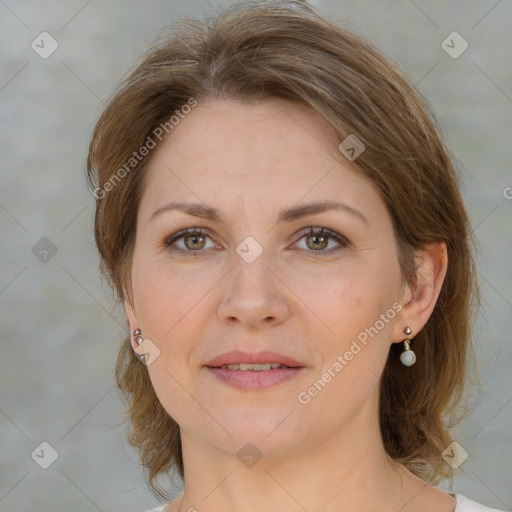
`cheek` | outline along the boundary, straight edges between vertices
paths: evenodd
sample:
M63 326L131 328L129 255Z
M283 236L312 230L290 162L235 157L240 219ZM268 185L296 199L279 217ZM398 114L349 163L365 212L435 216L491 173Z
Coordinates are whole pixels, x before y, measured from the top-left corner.
M366 327L372 324L379 318L379 314L385 311L390 305L383 309L382 305L385 301L381 287L376 283L372 272L368 268L362 269L352 268L343 270L336 276L326 276L323 281L318 281L313 293L310 292L310 306L330 329L331 333L335 338L348 340L348 336L353 336Z
M194 276L191 267L171 265L167 262L144 256L134 261L133 272L137 314L140 318L145 338L149 338L160 350L158 363L154 368L150 368L150 375L159 383L163 382L167 387L176 385L171 376L182 382L187 378L187 362L197 340L204 329L206 320L208 316L204 308L208 303L205 299L205 293L215 285L215 275Z
M320 402L328 402L332 399L337 404L336 409L339 414L350 414L351 408L358 409L368 398L378 384L379 377L386 362L390 344L390 334L394 312L387 288L380 288L371 277L359 275L348 277L330 291L327 321L335 334L320 340L316 347L322 354L322 374L318 376L321 380L329 379L329 391ZM392 315L385 313L390 310ZM338 402L339 397L344 398Z
M161 275L157 268L149 265L145 266L140 265L134 273L134 288L137 310L144 325L144 332L149 336L149 329L154 332L163 328L162 322L166 309L170 314L173 310L168 307L168 303L172 298L172 287L167 286L165 277Z
M325 370L337 361L338 356L342 356L343 374L347 379L365 380L364 374L368 377L367 384L372 385L375 381L375 375L379 375L384 365L389 351L391 330L394 320L395 312L392 306L396 301L395 290L399 282L399 277L391 262L389 262L390 271L384 272L376 260L375 265L365 265L364 268L353 267L349 270L340 272L335 280L326 280L318 290L312 303L312 309L318 312L324 326L328 326L327 336L318 336L317 349L322 355L322 365ZM339 379L334 387L343 386L344 379Z
M188 272L186 268L179 268L154 259L141 257L134 267L134 287L137 310L145 326L145 332L150 333L164 341L175 334L173 330L176 325L183 320L185 324L187 315L193 315L195 310L200 306L200 301L209 280L205 275L203 279L196 278Z
M158 399L164 408L173 419L181 424L183 420L197 405L195 401L191 398L191 393L183 390L191 390L192 387L185 372L178 373L183 365L172 364L164 350L159 358L154 361L155 362L147 367L153 388Z

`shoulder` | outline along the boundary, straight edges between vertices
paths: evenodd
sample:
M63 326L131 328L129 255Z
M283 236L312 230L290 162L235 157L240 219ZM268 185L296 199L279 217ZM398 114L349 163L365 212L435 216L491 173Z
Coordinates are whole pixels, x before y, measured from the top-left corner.
M501 510L490 508L474 501L461 494L455 494L454 496L457 502L454 512L506 512ZM164 504L156 507L142 512L164 512L165 504Z
M490 508L480 504L475 501L471 500L462 494L454 494L455 498L457 501L457 505L453 512L506 512L495 508ZM164 504L154 508L143 511L146 512L163 512L166 505L164 502Z
M468 498L461 494L454 494L457 504L454 512L505 512L500 510L488 507L484 505L478 503Z

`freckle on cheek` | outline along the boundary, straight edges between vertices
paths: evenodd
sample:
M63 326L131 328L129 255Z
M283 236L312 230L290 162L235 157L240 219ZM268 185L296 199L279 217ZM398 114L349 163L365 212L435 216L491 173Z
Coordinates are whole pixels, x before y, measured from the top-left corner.
M352 301L355 307L361 307L364 303L364 296L360 294L356 294L355 296L354 294Z

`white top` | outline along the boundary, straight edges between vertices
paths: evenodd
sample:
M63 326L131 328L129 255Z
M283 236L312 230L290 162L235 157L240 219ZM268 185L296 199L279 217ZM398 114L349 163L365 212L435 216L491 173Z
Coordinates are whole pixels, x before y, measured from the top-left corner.
M505 511L487 507L472 500L468 498L461 494L450 494L455 497L457 503L455 508L453 512L505 512ZM144 512L164 512L164 508L169 504L164 504L146 511Z

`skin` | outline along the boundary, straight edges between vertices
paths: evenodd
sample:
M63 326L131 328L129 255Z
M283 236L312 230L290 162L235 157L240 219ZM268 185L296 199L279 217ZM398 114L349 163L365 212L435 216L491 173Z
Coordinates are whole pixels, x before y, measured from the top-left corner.
M447 269L446 245L442 243L429 246L422 254L418 286L413 290L403 282L396 253L391 217L378 193L337 148L339 141L315 113L278 98L255 102L227 100L202 101L173 130L154 153L139 208L132 273L133 299L126 298L125 308L131 331L141 328L146 346L157 346L160 353L148 367L152 383L162 405L180 426L185 466L185 491L165 511L202 511L358 511L453 512L455 498L427 484L390 459L384 451L378 420L379 379L391 344L404 341L403 327L410 326L413 337L425 325L435 306ZM271 350L289 355L308 367L300 376L263 391L243 391L225 385L202 366L222 352L238 349L250 351ZM397 302L403 307L308 404L299 403L297 393L307 390L351 345L352 341ZM344 211L329 211L288 222L275 223L280 210L319 200L340 200L361 212L369 223ZM171 209L150 219L153 212L168 201L189 201L219 208L223 221L218 222ZM247 236L252 236L264 251L250 264L235 251ZM350 243L344 247L331 238L327 246L305 232L311 227L329 229L345 237ZM263 458L250 468L243 464L236 454L248 441L257 447ZM205 239L181 238L169 247L163 241L182 229L202 228ZM189 253L171 252L173 247Z

